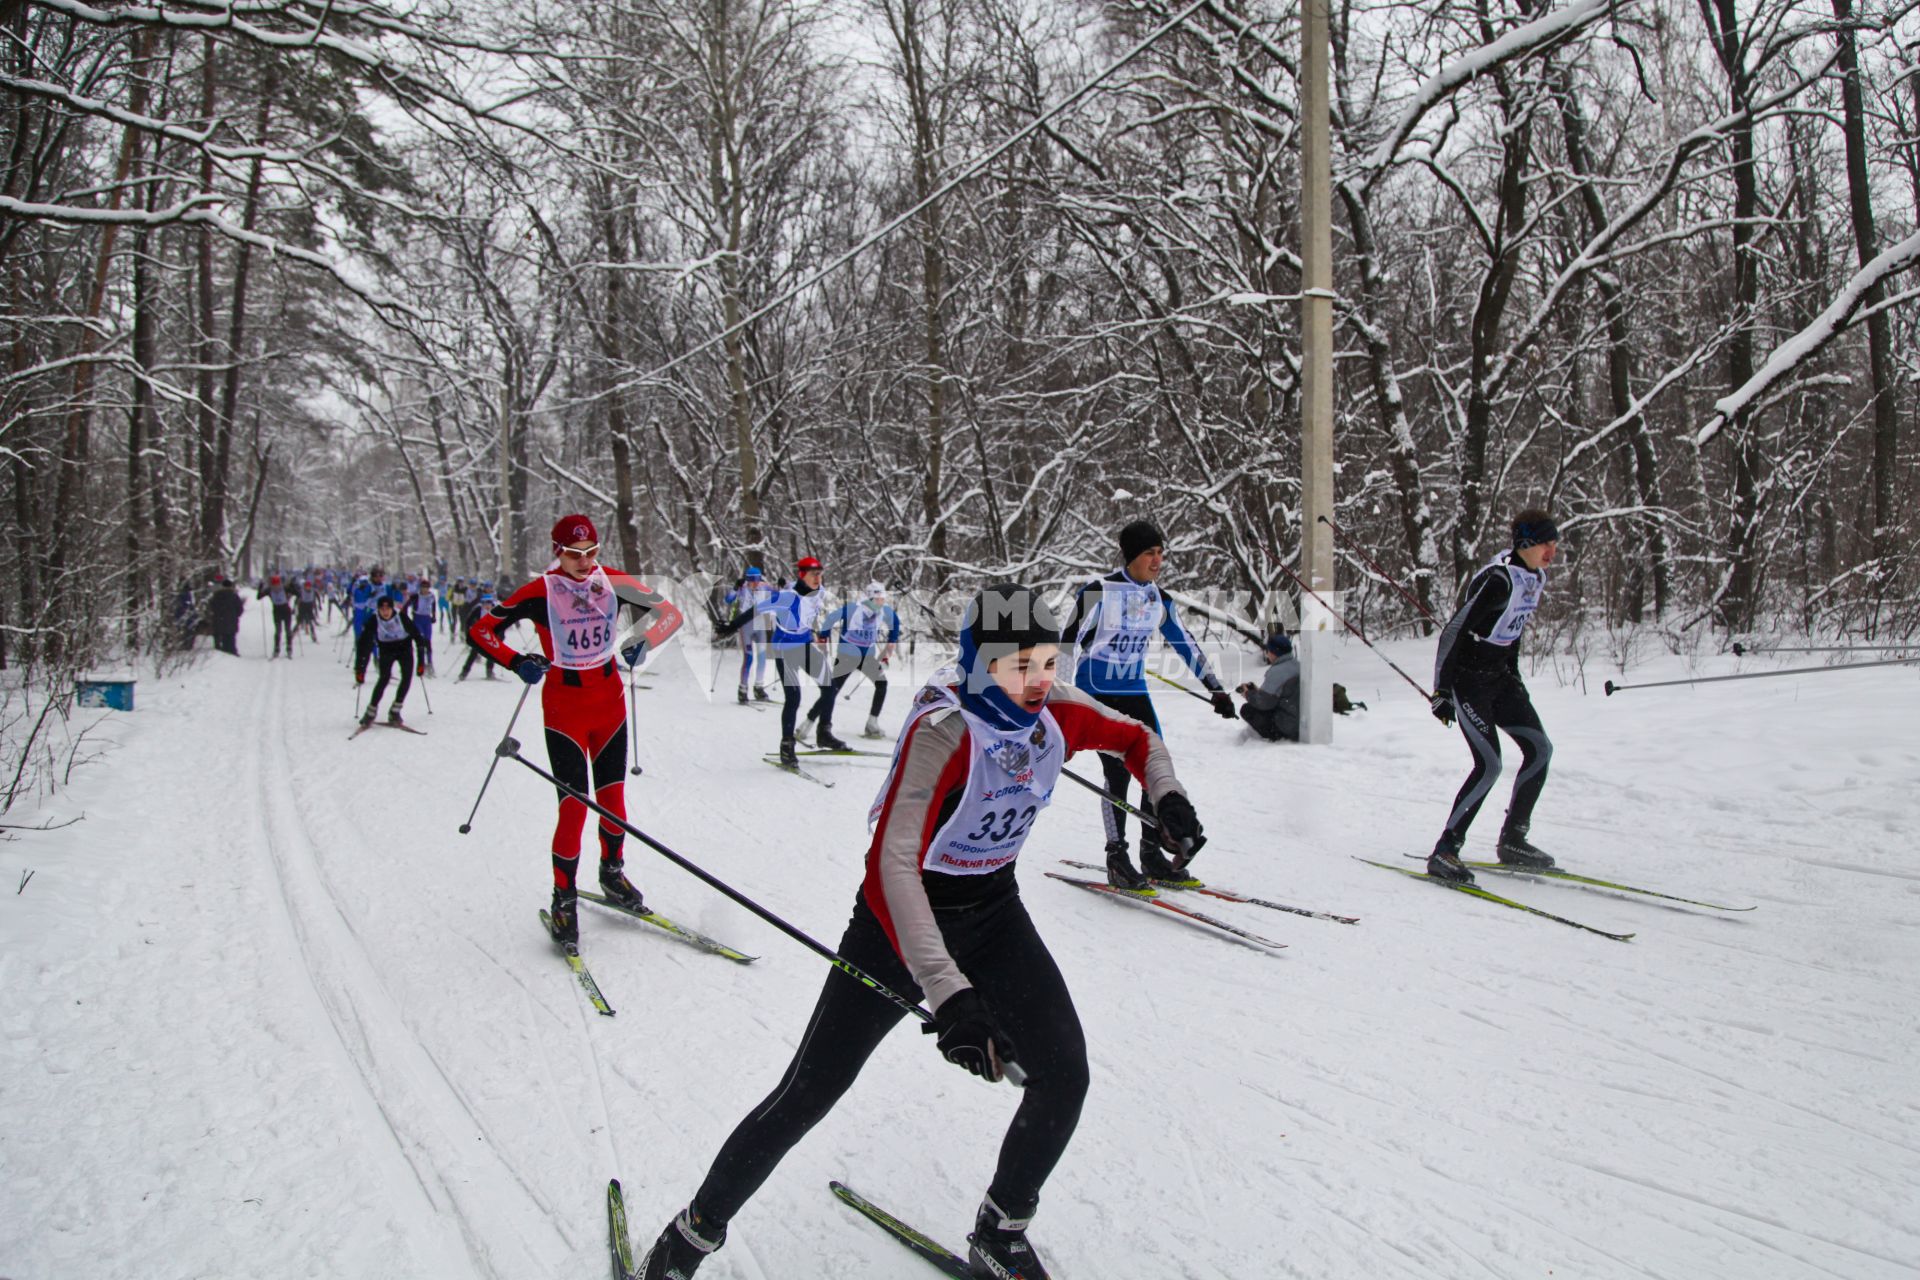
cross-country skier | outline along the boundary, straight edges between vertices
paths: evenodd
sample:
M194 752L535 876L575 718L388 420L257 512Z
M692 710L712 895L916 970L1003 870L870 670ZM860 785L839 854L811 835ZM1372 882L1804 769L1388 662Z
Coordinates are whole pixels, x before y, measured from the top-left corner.
M1078 652L1073 683L1092 697L1160 732L1160 725L1146 684L1147 649L1157 631L1209 690L1214 711L1226 719L1238 718L1231 698L1156 582L1164 565L1164 537L1155 525L1145 519L1129 523L1118 536L1124 566L1080 588L1062 638ZM1143 822L1140 839L1140 870L1135 870L1127 854L1124 811L1103 803L1108 879L1113 886L1138 892L1148 888L1152 879L1178 879ZM1125 800L1128 788L1127 770L1121 762L1103 755L1101 762L1108 791ZM1153 802L1146 798L1139 808L1152 816Z
M683 620L680 610L641 581L598 565L599 537L591 519L575 513L558 519L550 532L554 559L544 572L489 609L468 631L475 644L530 685L544 682L541 697L551 772L575 791L591 795L612 814L625 818L624 787L628 751L625 688L614 660L616 648L630 668L641 661L648 647L657 648L677 631ZM586 807L570 795L562 799L552 843L553 896L550 914L557 942L578 943L577 872ZM603 818L599 823L601 892L611 901L639 912L645 909L640 891L624 876L622 830ZM502 640L500 630L521 620L534 623L542 652L520 654ZM619 612L623 604L647 621L644 636L619 647Z
M1497 731L1504 730L1519 743L1523 757L1497 847L1497 861L1509 865L1541 868L1554 866L1554 860L1527 840L1533 808L1545 783L1552 748L1519 674L1519 637L1543 596L1547 567L1557 555L1558 529L1547 512L1533 507L1519 512L1512 524L1512 549L1495 557L1471 579L1464 600L1439 635L1431 711L1446 725L1457 719L1473 755L1473 765L1426 865L1428 874L1454 882L1473 883L1473 872L1459 860L1468 828L1499 775L1503 761Z
M377 600L389 595L384 569L375 564L367 573L355 579L349 591L351 606L351 625L356 638L355 661L359 667L364 668L370 651L365 648L362 638L367 635L366 625L373 612Z
M411 598L412 610L411 615L417 634L418 666L422 679L434 675L432 649L438 601L431 580L423 576L419 582L417 594Z
M1165 836L1189 858L1205 839L1158 734L1057 681L1057 623L1038 592L1011 584L989 586L972 601L959 638L958 661L918 692L875 806L865 876L838 953L897 994L931 1003L938 1049L947 1061L991 1081L1011 1062L1026 1071L1026 1085L970 1237L973 1276L1047 1280L1026 1233L1044 1184L1074 1132L1089 1081L1084 1037L1065 981L1023 905L1015 875L1016 860L1041 810L1049 804L1064 760L1080 749L1115 753L1156 799ZM728 1224L784 1157L847 1091L880 1041L906 1015L894 1004L838 969L830 970L795 1056L772 1093L734 1128L687 1207L664 1227L641 1269L646 1280L686 1280L726 1238Z
M461 634L466 637L469 647L468 657L457 678L458 682L467 679L475 663L484 661L485 678L490 681L494 679L494 663L486 659L485 652L472 637L473 627L495 604L495 597L491 590L475 586L473 601L467 605L460 621Z
M760 612L773 598L775 591L767 582L761 569L755 566L746 569L743 575L725 595L723 602L733 610L733 621L744 620L737 630L742 656L738 701L743 704L749 702L749 689L754 700L769 701L770 697L765 688L766 667L770 650L770 621Z
M808 715L809 724L821 718L824 706L828 723L844 684L856 670L866 675L874 690L863 734L867 738L885 737L878 718L888 692L887 665L896 652L900 633L899 617L888 603L885 586L877 581L868 583L862 599L845 603L824 617L820 628L830 639L837 629L841 635L833 656L831 685Z
M812 741L821 749L843 751L850 748L831 731L831 703L825 699L830 683L823 636L817 630L822 601L819 592L824 570L818 558L807 556L797 561L794 585L779 590L757 610L771 619L770 645L783 690L782 729L779 757L781 764L797 768L796 733L802 694L801 673L813 678L823 697L814 704L821 723Z
M270 600L273 631L273 648L270 658L279 658L284 642L287 656L293 657L294 625L293 601L282 575L273 573L255 594L258 600Z
M419 634L411 619L400 611L390 596L382 595L377 600L362 633L356 640L355 684L364 684L368 658L377 652L379 676L360 721L363 727L371 725L375 718L380 700L387 688L396 663L400 672L399 684L389 711L388 722L395 725L403 724L402 707L411 686L415 664L414 649Z
M296 630L304 630L310 643L317 643L318 588L313 579L309 578L296 584Z

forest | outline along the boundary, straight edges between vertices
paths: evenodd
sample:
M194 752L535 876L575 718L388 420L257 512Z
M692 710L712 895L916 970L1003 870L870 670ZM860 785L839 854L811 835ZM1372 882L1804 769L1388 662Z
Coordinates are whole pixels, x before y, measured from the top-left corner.
M501 5L359 0L0 0L1 536L0 663L45 689L110 656L160 652L180 584L322 562L518 579L541 566L551 517L578 508L601 520L609 561L670 582L713 581L816 553L841 586L878 577L921 608L990 576L1063 586L1112 565L1114 530L1143 514L1167 531L1174 593L1221 626L1247 634L1285 616L1299 530L1299 25L1296 7L1262 0L619 0ZM1840 0L1334 0L1332 18L1337 500L1345 607L1370 632L1421 625L1413 601L1443 610L1522 504L1550 507L1565 538L1552 615L1609 634L1632 628L1679 648L1768 628L1872 638L1920 627L1914 428L1920 203L1920 35L1911 3Z

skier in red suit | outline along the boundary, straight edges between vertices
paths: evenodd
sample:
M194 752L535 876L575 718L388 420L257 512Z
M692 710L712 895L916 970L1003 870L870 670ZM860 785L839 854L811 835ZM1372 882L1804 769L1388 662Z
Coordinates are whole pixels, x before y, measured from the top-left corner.
M622 818L628 747L623 683L614 657L616 649L631 669L679 629L684 619L680 609L638 579L598 565L599 537L591 519L574 513L557 520L551 532L554 560L545 571L484 612L468 631L471 641L480 651L530 684L544 683L541 697L551 771L556 777ZM578 943L576 874L587 806L563 793L551 849L554 885L551 914L556 941ZM623 831L603 818L599 824L601 892L613 903L637 911L646 910L640 893L623 873ZM542 652L519 653L501 638L502 630L521 620L534 624ZM621 647L618 617L623 606L637 613L646 630Z

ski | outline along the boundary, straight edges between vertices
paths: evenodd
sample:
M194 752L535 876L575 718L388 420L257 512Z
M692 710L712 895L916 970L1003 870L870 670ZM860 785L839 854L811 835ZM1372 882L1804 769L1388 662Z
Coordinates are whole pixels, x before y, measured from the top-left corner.
M1420 871L1414 871L1391 864L1355 857L1358 861L1441 886L1487 901L1538 916L1621 942L1630 941L1635 935L1631 933L1615 933L1592 926L1498 895L1474 885L1447 881Z
M607 1207L609 1227L609 1242L614 1280L632 1280L638 1274L630 1239L620 1181L616 1178L609 1181L607 1192Z
M382 721L376 721L371 723L358 726L347 740L351 741L370 729L380 727L403 730L421 736L428 736L426 732L403 724L397 725Z
M1639 895L1703 908L1729 912L1743 912L1757 910L1756 906L1739 907L1692 899L1643 888L1591 877L1555 868L1532 868L1506 865L1496 862L1474 862L1464 863L1471 868L1510 875L1534 877L1615 892Z
M922 1233L888 1213L838 1181L829 1181L830 1190L844 1203L889 1233L893 1238L944 1274L956 1280L973 1280L973 1274L966 1259L954 1253Z
M1190 883L1152 879L1155 886L1200 893L1227 901L1251 905L1311 918L1327 920L1351 925L1360 923L1358 918L1304 908L1242 894L1237 891L1195 881ZM1103 871L1104 867L1098 864L1062 859L1065 865L1089 871Z
M1220 932L1252 945L1276 950L1285 948L1287 944L1277 942L1240 928L1220 919L1182 907L1155 896L1148 896L1123 890L1102 881L1087 880L1045 871L1046 876L1100 895L1131 901L1170 912L1200 926Z
M606 1000L575 945L560 942L554 935L552 921L548 911L544 908L539 911L540 921L574 973L596 1011L603 1016L615 1016L615 1011Z
M578 899L591 902L628 917L642 921L692 945L741 964L750 964L758 958L738 951L716 940L679 924L655 912L638 912L609 900L602 894L582 890L578 892Z
M782 771L830 789L836 784L832 782L797 766L782 763L776 755L762 756L765 762Z
M893 753L853 748L844 750L812 748L796 751L797 755L803 757L862 757L891 759Z

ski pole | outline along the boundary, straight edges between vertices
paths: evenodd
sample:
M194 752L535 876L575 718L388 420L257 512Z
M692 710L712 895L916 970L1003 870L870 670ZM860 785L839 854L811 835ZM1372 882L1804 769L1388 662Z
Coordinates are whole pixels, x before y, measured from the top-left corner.
M1355 636L1378 656L1425 699L1431 701L1432 695L1381 651L1362 633L1336 611L1296 573L1282 562L1279 567L1316 601L1349 632Z
M416 658L416 682L419 686L421 695L430 717L433 713L430 696L425 681L425 664L420 662Z
M1608 679L1604 686L1605 694L1610 697L1616 692L1628 690L1806 674L1817 674L1837 671L1896 665L1909 665L1920 664L1920 657L1913 657L1819 667L1797 668L1769 671L1620 685Z
M1920 649L1920 643L1836 645L1776 646L1744 646L1739 642L1735 642L1730 649L1735 656L1760 653L1805 652L1878 652Z
M1435 627L1442 625L1439 619L1418 598L1403 587L1337 524L1325 515L1320 515L1319 522L1327 525L1337 538L1352 551L1369 567L1410 603Z
M499 760L498 752L491 763L467 820L460 825L458 829L460 834L470 834L472 820L489 785ZM534 686L529 684L524 687L505 733L509 736L529 694ZM509 737L503 738L503 742L513 740Z
M360 680L356 680L354 688L355 696L355 702L354 717L357 722L361 713L361 701L364 690L364 686Z
M560 791L585 805L605 822L613 823L660 855L822 957L834 967L926 1024L932 1024L934 1015L865 972L843 956L705 870L603 806L592 797L572 787L520 754L520 742L506 735L496 748L496 758L513 758ZM1014 1062L1001 1064L1004 1077L1016 1085L1024 1085L1025 1074Z
M1147 674L1192 697L1211 704L1211 698L1196 691L1178 682L1164 676L1148 668Z
M1142 823L1158 829L1159 824L1156 818L1134 807L1102 786L1068 769L1062 768L1061 775L1093 792L1115 807L1138 818Z
M630 769L630 775L639 775L643 770L637 760L637 687L635 682L636 668L629 666L629 699L630 705L628 747L633 762Z

